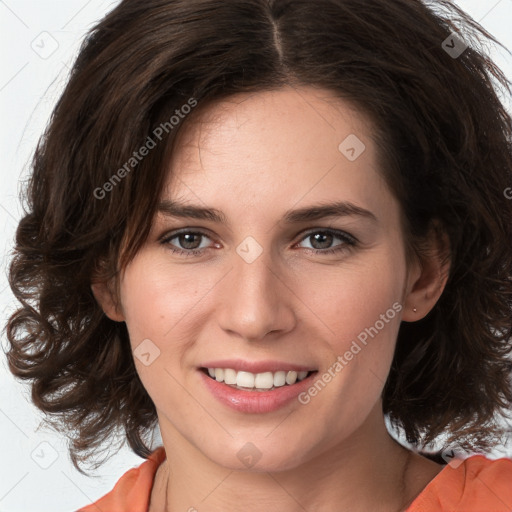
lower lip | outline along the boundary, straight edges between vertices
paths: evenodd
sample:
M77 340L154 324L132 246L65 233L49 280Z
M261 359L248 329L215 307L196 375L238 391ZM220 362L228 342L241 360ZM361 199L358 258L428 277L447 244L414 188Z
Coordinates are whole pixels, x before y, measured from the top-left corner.
M299 381L292 385L285 385L271 391L246 391L237 389L216 380L208 376L202 370L198 370L204 383L209 391L222 403L239 412L248 413L265 413L277 410L294 400L299 394L307 389L311 386L313 377L318 373L316 371L303 380Z

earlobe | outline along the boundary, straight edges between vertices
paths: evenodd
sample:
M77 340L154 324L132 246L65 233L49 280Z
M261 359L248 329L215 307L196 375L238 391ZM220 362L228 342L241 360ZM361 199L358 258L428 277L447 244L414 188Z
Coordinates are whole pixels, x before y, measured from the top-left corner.
M407 292L404 301L404 312L402 316L402 321L414 322L423 318L432 310L442 294L446 285L448 278L450 269L449 246L449 240L447 235L434 228L431 232L429 240L429 247L421 259L421 262L417 262L414 273L411 273L411 279L408 285Z
M103 283L95 283L91 284L91 289L96 300L105 313L110 319L114 321L121 322L125 321L124 316L120 310L121 309L116 303L114 299L112 291L109 288L107 284L102 282Z

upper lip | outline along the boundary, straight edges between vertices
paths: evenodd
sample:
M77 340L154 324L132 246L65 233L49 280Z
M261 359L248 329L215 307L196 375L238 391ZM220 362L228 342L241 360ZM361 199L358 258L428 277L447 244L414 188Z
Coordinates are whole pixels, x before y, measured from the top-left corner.
M281 361L272 361L268 360L264 361L249 361L238 359L234 360L216 360L206 362L200 365L200 367L207 368L213 368L232 369L236 371L244 371L256 374L258 373L284 371L317 371L313 367Z

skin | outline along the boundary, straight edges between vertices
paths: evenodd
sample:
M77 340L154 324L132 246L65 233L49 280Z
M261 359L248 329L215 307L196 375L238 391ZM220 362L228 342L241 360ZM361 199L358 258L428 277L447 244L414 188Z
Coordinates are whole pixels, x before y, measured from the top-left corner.
M185 127L170 163L167 184L160 197L222 210L228 225L206 220L172 218L162 214L155 216L148 240L121 275L117 303L106 284L93 284L93 291L109 318L126 322L133 349L148 337L161 353L148 367L135 358L140 378L156 406L162 438L168 457L158 470L151 497L150 512L164 511L168 491L168 511L236 511L242 502L246 511L296 512L305 510L394 512L405 509L442 467L400 446L388 434L383 420L381 394L389 371L400 322L420 320L432 309L444 288L448 268L442 267L437 239L431 238L431 257L406 265L403 233L400 228L400 207L381 175L372 124L362 114L324 89L288 87L274 91L237 95L208 108ZM318 368L320 376L348 349L359 333L374 324L396 302L403 308L306 406L295 400L280 410L263 414L239 413L219 403L203 386L197 368L203 361L231 357L252 360L276 359ZM332 201L347 201L374 213L376 222L356 215L287 224L282 221L285 211ZM355 161L349 161L337 148L350 133L362 140L367 148ZM250 264L240 257L235 248L249 235L261 245L263 253ZM253 443L262 455L256 465L247 469L236 455L247 442ZM359 241L353 248L336 237L315 241L313 234L329 228L347 232ZM186 239L175 237L162 244L160 238L182 228L201 229L207 236ZM172 254L170 247L186 250L194 244L205 252L195 257ZM336 254L316 254L336 246L344 248Z

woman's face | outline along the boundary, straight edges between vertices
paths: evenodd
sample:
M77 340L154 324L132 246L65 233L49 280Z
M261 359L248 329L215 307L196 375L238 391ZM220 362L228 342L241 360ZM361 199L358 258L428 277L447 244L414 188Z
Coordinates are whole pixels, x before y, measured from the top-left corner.
M178 149L169 165L168 182L161 195L161 206L147 242L122 274L120 286L121 313L126 322L140 378L156 406L164 442L168 440L227 468L250 468L256 460L255 471L292 468L330 449L350 443L375 416L382 418L380 396L389 371L405 298L411 285L411 275L407 273L398 204L382 178L371 126L362 115L326 91L306 87L235 96L208 109L181 134ZM224 368L254 370L260 384L276 383L274 391L243 391L215 382L200 369L216 362ZM300 384L279 386L280 380L294 367L317 371ZM224 219L177 215L178 209L213 210ZM323 216L320 208L338 203L338 215ZM243 366L243 362L263 364L259 367Z

